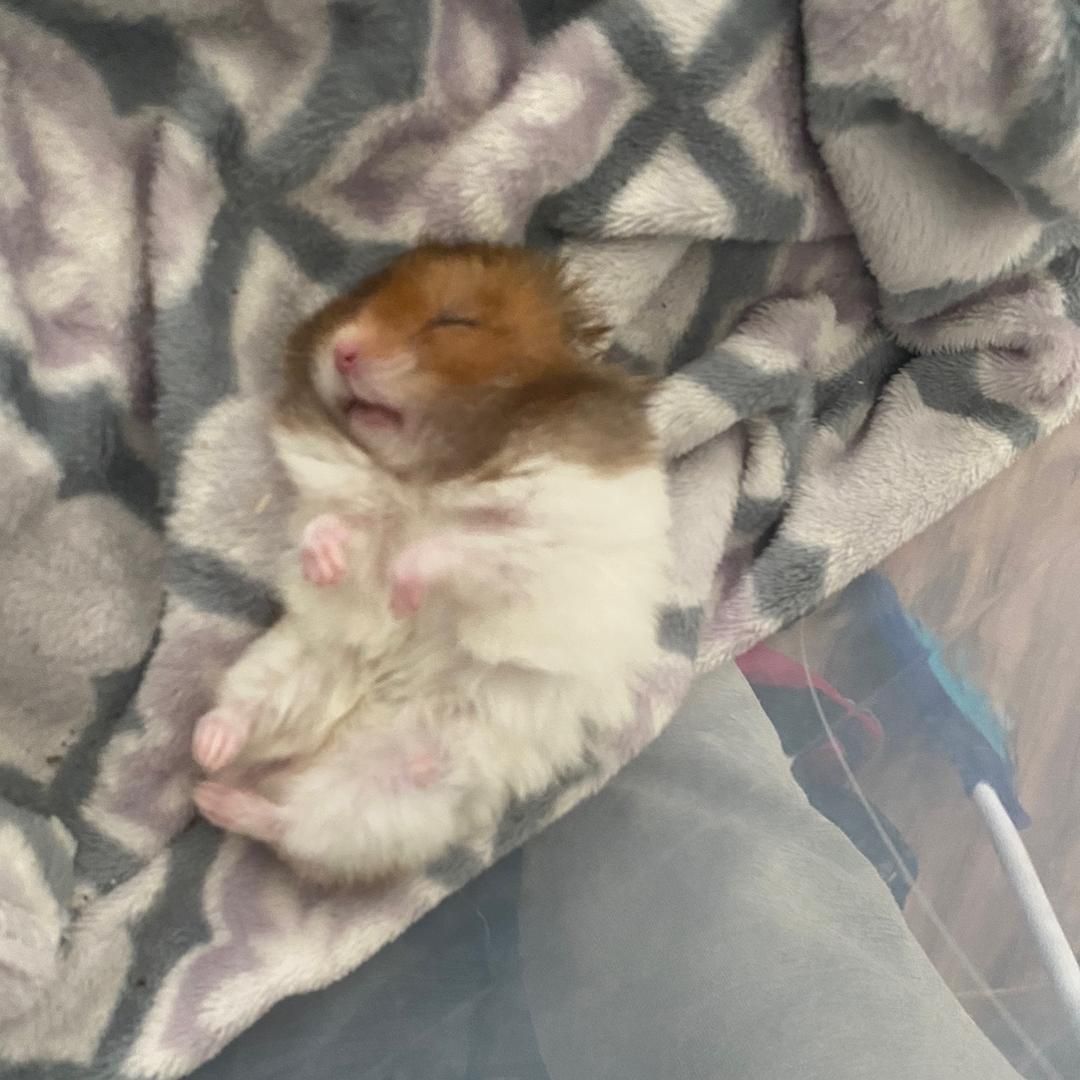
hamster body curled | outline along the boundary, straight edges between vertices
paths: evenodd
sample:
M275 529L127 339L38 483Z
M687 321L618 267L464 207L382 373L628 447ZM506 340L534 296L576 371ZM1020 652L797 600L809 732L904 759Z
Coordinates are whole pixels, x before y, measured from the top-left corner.
M656 617L667 579L669 515L662 462L645 410L652 384L601 363L598 331L554 260L515 247L418 247L299 327L287 346L285 387L274 414L272 440L297 492L290 551L281 574L285 614L227 671L214 708L196 723L192 752L209 777L196 788L195 803L210 822L268 844L303 876L326 883L372 880L422 867L493 828L512 801L538 793L583 760L590 735L626 723L636 679L656 655Z

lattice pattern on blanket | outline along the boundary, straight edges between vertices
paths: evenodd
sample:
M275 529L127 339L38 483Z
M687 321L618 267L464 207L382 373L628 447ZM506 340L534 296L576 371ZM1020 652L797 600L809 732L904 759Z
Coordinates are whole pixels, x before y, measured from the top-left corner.
M190 1070L283 995L325 984L362 961L479 868L585 797L660 730L681 698L695 661L716 663L803 612L951 507L1075 409L1078 371L1076 226L1080 202L1075 13L1051 0L997 0L981 5L848 0L576 0L340 0L0 0L0 629L0 1048L14 1075L168 1077ZM587 767L429 874L375 894L322 896L304 891L262 851L191 821L188 737L218 673L277 612L270 580L285 493L264 439L263 408L275 385L279 346L291 322L419 236L513 239L560 247L615 329L614 359L671 376L655 414L670 452L679 564L660 629L666 652L617 745L597 745Z

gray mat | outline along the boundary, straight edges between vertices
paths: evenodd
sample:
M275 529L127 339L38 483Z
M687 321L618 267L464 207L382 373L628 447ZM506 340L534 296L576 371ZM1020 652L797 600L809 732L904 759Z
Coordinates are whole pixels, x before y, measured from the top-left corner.
M812 810L793 780L772 728L734 665L698 680L672 725L600 794L474 881L343 982L328 990L284 1001L191 1080L598 1080L1014 1080L1016 1075L963 1012L908 932L888 890L842 834Z

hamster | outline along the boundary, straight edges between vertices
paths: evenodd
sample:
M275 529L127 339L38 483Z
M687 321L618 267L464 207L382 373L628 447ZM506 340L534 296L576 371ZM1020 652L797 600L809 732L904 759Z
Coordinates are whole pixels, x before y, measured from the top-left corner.
M584 759L589 739L623 723L632 709L635 681L656 655L656 616L667 585L669 510L660 450L646 413L653 383L602 363L601 332L554 259L513 246L429 246L408 252L296 329L286 348L284 388L271 421L274 447L297 492L290 551L279 580L285 614L226 672L213 709L195 724L192 755L208 776L194 791L196 806L209 822L267 844L302 876L322 884L366 882L428 867L456 846L488 836L512 802L541 792Z

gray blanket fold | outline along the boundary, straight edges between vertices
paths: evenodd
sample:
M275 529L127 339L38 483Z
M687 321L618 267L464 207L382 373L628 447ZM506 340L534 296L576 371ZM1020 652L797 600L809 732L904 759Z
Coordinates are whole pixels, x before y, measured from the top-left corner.
M594 791L665 726L696 666L711 667L799 615L959 502L1075 411L1080 377L1080 88L1076 80L1080 17L1058 0L696 0L80 0L0 0L0 683L0 1059L10 1076L180 1077L285 995L326 984L353 968L480 869ZM283 338L297 319L419 237L499 239L558 247L614 329L613 360L668 376L654 414L670 456L678 564L659 629L665 650L619 740L594 746L589 765L428 874L376 892L324 895L301 888L265 851L192 822L189 734L223 669L279 611L270 576L280 548L284 488L264 434Z

